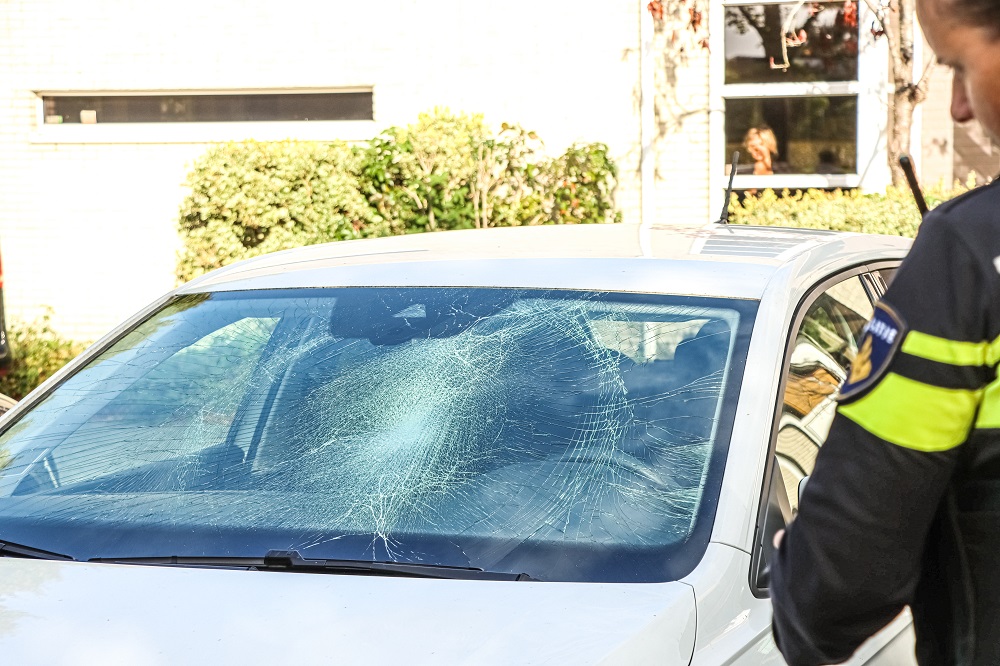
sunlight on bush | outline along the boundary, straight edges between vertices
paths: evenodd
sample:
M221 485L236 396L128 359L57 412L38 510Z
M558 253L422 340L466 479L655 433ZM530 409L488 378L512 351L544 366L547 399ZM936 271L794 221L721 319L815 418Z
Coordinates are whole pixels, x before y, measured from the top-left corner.
M215 268L269 252L322 242L428 231L542 224L621 222L621 214L613 210L617 168L603 143L575 144L555 159L544 156L542 140L533 132L506 123L494 134L479 115L457 114L437 108L406 127L391 127L361 146L315 142L233 143L213 147L196 162L186 181L191 191L181 206L179 228L183 243L177 266L177 279L186 281Z
M225 144L211 148L195 165L187 180L190 191L182 206L179 226L184 245L178 260L177 276L182 282L217 267L270 252L308 244L381 235L385 230L359 189L357 176L358 156L345 143L284 142L270 143L246 142Z
M745 198L741 204L734 194L730 202L730 222L735 224L807 228L914 237L921 220L914 198L908 188L890 186L884 194L863 194L856 190L842 191L809 190L794 192L785 191L779 194L769 189ZM964 184L957 183L951 188L937 186L929 188L923 193L930 209L975 187L975 181L971 180Z
M15 320L8 323L8 336L10 341L12 357L10 368L6 374L0 377L0 392L19 400L84 350L86 345L63 338L50 325L50 312L29 325Z

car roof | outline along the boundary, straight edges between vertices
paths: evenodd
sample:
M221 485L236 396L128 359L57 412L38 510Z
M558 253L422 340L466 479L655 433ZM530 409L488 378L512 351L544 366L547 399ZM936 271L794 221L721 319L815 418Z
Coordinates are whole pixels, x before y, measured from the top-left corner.
M701 226L610 224L519 227L429 233L323 244L269 254L216 270L181 287L179 293L288 288L351 286L449 286L543 288L649 292L759 298L767 284L780 274L791 283L808 277L814 272L884 259L903 258L911 241L902 238L813 230L712 224Z

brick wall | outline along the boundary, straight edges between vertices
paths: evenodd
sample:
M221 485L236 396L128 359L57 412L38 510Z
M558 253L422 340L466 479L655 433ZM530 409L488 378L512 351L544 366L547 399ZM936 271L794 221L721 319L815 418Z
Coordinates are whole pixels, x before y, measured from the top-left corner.
M922 52L925 66L929 63L927 96L918 109L921 117L920 153L922 160L920 174L924 182L929 185L938 182L950 184L957 180L965 183L971 176L977 183L982 184L996 178L1000 172L1000 146L996 145L976 120L960 125L953 123L950 113L953 75L950 68L930 62L936 59L928 44L924 40Z
M721 191L712 201L710 196L709 107L709 53L707 49L691 48L682 56L669 46L668 31L663 31L657 38L657 51L660 55L656 76L656 132L654 136L655 158L655 223L676 223L709 222L717 218L724 199ZM719 210L709 211L716 203Z
M928 73L928 86L926 99L918 108L921 115L921 127L920 146L912 146L912 152L919 155L921 159L918 164L922 184L930 185L939 182L950 185L958 175L955 171L955 146L952 134L953 124L950 118L951 80L951 72L945 67L932 65ZM925 47L926 58L933 57L929 47Z
M1000 173L1000 148L983 129L979 123L974 121L963 125L954 125L955 174L961 181L973 176L979 185L997 178Z
M175 221L187 165L212 141L242 138L364 138L391 124L406 124L434 106L485 114L489 123L516 122L537 131L553 154L575 141L604 141L622 168L618 201L627 221L638 221L640 120L636 94L639 77L639 24L645 4L631 0L586 0L571 4L513 0L499 5L447 0L424 3L408 0L275 3L262 0L228 3L182 0L159 4L128 0L6 0L0 4L0 232L6 281L5 297L11 317L30 320L47 306L54 309L56 328L77 339L91 339L174 285ZM316 88L374 86L375 123L230 124L210 127L39 126L38 92L86 92ZM691 164L660 164L664 195L657 197L662 210L682 192L691 199Z

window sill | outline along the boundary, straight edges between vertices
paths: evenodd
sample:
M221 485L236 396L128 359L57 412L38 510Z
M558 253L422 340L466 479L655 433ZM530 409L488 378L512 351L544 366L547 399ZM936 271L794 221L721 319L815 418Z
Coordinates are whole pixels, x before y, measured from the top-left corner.
M857 174L776 174L774 175L738 175L733 178L733 188L737 190L756 189L772 189L776 190L849 188L858 188L861 184L861 177Z

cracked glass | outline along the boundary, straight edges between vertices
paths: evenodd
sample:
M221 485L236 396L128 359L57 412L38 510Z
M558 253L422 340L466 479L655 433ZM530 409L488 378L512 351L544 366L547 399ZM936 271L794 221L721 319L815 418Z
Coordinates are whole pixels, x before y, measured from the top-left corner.
M303 557L417 563L525 574L542 581L659 581L680 578L694 568L709 539L756 302L661 295L470 288L341 288L204 294L179 297L98 354L0 434L0 538L86 559L166 556L259 557L271 549L299 550Z

